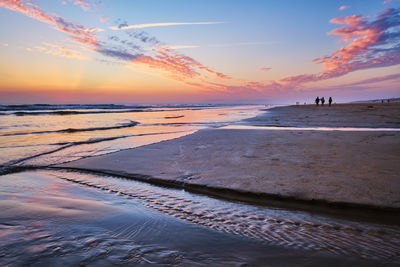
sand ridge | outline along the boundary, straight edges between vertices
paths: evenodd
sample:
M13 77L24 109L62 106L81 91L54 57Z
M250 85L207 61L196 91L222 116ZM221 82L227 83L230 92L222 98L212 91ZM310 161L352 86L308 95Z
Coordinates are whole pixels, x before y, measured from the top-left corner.
M184 137L101 156L84 159L60 165L60 167L68 167L119 172L144 175L167 181L174 181L217 188L226 188L246 192L263 193L305 200L322 200L334 203L346 203L380 207L400 208L400 132L331 132L294 130L290 131L207 129ZM278 118L280 124L289 126L360 127L361 123L366 127L399 127L399 104L372 104L374 111L370 112L369 104L357 104L345 105L342 111L337 107L292 106L275 108L245 123L254 125L278 125L273 123ZM362 116L356 114L360 110L365 110Z

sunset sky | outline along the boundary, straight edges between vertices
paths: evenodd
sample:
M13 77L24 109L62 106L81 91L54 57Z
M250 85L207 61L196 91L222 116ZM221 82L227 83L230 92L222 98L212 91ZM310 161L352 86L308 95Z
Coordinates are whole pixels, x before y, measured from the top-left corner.
M33 0L0 0L0 104L23 103L116 103L139 104L174 103L260 103L281 104L311 102L317 96L333 97L337 102L395 97L400 97L400 0L323 1L319 0L292 1L218 0Z

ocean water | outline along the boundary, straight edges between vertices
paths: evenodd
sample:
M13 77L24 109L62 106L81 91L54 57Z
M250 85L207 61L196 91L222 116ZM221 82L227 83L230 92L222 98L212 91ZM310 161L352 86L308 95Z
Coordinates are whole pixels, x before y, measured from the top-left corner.
M48 170L45 166L136 147L186 135L207 127L219 127L239 125L241 120L260 114L265 106L170 106L70 105L66 106L28 105L24 106L0 106L0 220L0 266L74 266L78 265L101 266L119 265L148 266L384 266L398 266L400 262L400 227L329 217L311 213L227 201L180 190L160 187L119 177L61 170ZM16 170L15 166L26 167Z
M3 105L0 109L0 165L8 166L17 164L34 165L47 165L74 160L84 157L104 154L183 136L207 127L217 127L234 123L246 118L252 117L260 113L260 106L140 106L118 105L11 105L7 106Z

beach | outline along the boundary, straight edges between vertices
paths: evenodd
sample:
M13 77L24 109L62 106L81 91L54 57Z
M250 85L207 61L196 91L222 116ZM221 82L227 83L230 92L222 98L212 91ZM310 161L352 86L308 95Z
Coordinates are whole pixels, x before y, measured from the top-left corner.
M140 112L124 107L80 107L69 109L62 107L24 107L24 115L18 115L12 106L0 117L2 158L0 186L0 228L2 236L0 243L0 264L5 265L112 265L116 264L198 266L222 266L239 264L255 266L285 266L289 265L308 266L332 265L349 266L395 266L399 264L398 256L400 244L399 211L399 133L398 104L346 104L329 107L301 106L269 107L255 106L160 107L140 108Z
M400 158L400 132L395 129L387 131L381 130L363 131L359 129L344 131L335 130L335 127L400 128L399 104L366 104L341 104L330 107L300 106L277 107L269 110L265 113L247 120L243 124L247 126L279 126L283 129L246 128L232 129L223 128L202 130L194 134L179 138L106 155L79 160L58 166L100 171L125 175L135 178L190 188L213 192L226 190L256 196L260 200L267 198L296 200L337 205L392 210L398 214L400 206L400 167L398 163ZM283 126L310 127L326 127L333 128L324 131L320 130L295 129L285 130Z
M242 266L295 267L346 266L353 267L400 266L400 0L362 1L130 1L94 0L58 1L32 0L0 0L0 20L3 26L0 55L0 267L39 266Z
M326 103L324 106L308 105L298 105L279 107L270 110L275 112L261 114L257 117L246 119L253 125L295 126L337 127L371 127L400 128L399 102L383 103L366 103L357 103L333 104L329 107Z

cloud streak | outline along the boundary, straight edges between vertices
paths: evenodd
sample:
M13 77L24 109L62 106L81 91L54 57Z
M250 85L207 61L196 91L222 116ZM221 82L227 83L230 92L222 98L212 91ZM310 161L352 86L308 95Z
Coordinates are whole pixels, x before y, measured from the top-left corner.
M43 45L45 46L36 46L33 48L37 51L46 54L56 56L64 57L82 60L89 60L88 56L83 55L78 51L65 47L65 46L44 42ZM28 52L34 50L31 48L27 48Z
M154 57L148 56L139 56L134 59L131 63L141 64L145 65L151 68L159 69L165 71L169 73L177 80L181 80L185 78L194 78L204 76L211 75L216 78L223 80L230 79L227 75L215 71L203 65L192 58L172 51L168 49L160 47L156 50L156 54Z
M258 69L261 71L266 72L271 70L273 68L267 67L263 67Z
M363 80L348 84L345 86L351 86L368 85L387 81L396 80L400 79L400 74L389 74L391 75L387 75L379 77L371 78Z
M140 29L154 27L165 27L174 26L193 25L208 25L221 24L225 22L167 22L165 23L157 23L141 24L131 25L121 24L118 26L111 26L110 29L113 30L123 30L136 29Z
M23 14L29 17L51 25L55 29L59 31L64 32L70 35L70 39L79 44L94 48L98 46L98 42L95 33L101 29L87 28L77 23L70 22L58 16L48 14L41 10L39 6L36 5L29 1L15 0L0 0L0 6Z
M170 78L179 81L201 77L205 78L210 76L217 79L222 80L230 79L227 75L216 71L202 64L190 57L174 52L173 50L162 47L162 43L154 37L151 37L147 34L143 32L128 32L128 36L152 47L153 54L144 54L142 49L138 46L131 42L123 40L116 36L109 37L111 41L118 42L120 46L113 45L108 42L99 42L95 34L102 29L88 28L74 22L70 22L59 16L47 14L37 6L28 1L16 0L0 0L0 6L7 8L48 24L57 30L68 34L71 40L94 52L97 52L104 56L128 62L132 64L138 64L162 71ZM59 56L82 59L87 59L78 52L63 46L50 45L34 47L36 50L47 54ZM198 23L179 23L175 25L191 24L216 24L213 22L202 22ZM158 24L158 26L170 26L176 23ZM76 1L76 5L84 2ZM30 47L27 51L33 51Z
M201 46L191 45L177 45L173 46L165 46L166 49L174 50L177 49L187 49L194 48L198 48Z
M68 4L67 3L67 1L69 2L73 2L74 5L79 5L84 11L88 11L90 8L90 3L87 1L83 0L63 0L62 3L64 5Z
M70 39L81 46L110 59L115 59L120 64L131 66L143 66L160 72L164 77L211 92L244 94L247 92L254 95L261 94L276 93L295 89L305 83L319 81L339 77L358 70L381 67L392 66L400 63L400 18L399 9L386 9L371 20L368 16L357 15L334 18L330 22L341 26L331 31L328 35L339 36L344 45L330 54L313 60L313 62L322 66L322 71L312 74L304 74L286 77L276 81L265 82L243 81L234 80L227 75L204 65L192 58L173 50L181 48L187 48L189 46L169 47L157 39L144 32L127 31L117 36L112 36L100 42L95 34L103 29L87 28L77 23L68 21L61 17L46 13L38 6L29 1L17 0L0 0L0 6L23 14L31 18L44 22L56 30L66 33ZM44 43L44 46L38 46L32 49L52 55L80 59L88 59L77 51L63 46ZM122 24L111 28L115 30L139 29L150 27L162 27L184 25L218 24L223 22L199 22L173 23L162 23L131 25ZM257 45L266 43L254 42L238 43L235 45ZM260 68L259 71L269 71L271 68ZM386 80L398 78L394 77L385 77ZM120 37L121 35L125 35L126 40ZM73 3L81 4L80 0ZM142 45L150 48L145 50ZM140 46L136 43L140 42Z
M82 0L76 0L72 3L75 5L79 5L82 9L86 11L89 10L90 6L90 3L86 1ZM69 0L71 1L73 0Z
M122 45L124 47L113 47L107 48L104 46L100 46L98 52L105 56L114 58L125 61L131 64L136 64L160 71L168 78L181 82L188 79L213 78L220 80L228 80L230 77L222 73L216 71L211 68L204 65L192 58L179 53L167 46L155 37L150 36L144 32L127 32L126 34L131 38L139 41L145 45L152 47L151 52L150 53L137 45L133 47L130 41L123 40L117 36L111 36L110 39Z
M323 69L320 73L314 74L305 74L287 77L280 80L281 83L297 86L309 82L319 81L342 76L354 71L372 68L385 67L400 64L400 18L399 9L386 9L377 16L375 20L369 21L367 17L358 15L334 18L329 22L345 26L335 29L327 34L340 36L342 41L347 44L329 55L319 58L313 60L314 63L322 65Z

